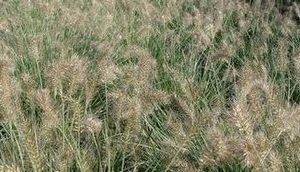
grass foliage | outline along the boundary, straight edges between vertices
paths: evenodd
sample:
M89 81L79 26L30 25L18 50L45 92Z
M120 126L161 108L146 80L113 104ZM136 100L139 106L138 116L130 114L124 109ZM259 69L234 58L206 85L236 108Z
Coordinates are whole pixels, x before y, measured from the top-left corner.
M112 172L117 171L166 171L171 172L190 171L300 171L300 54L299 5L294 1L270 0L131 0L14 0L8 1L0 0L0 171L81 171L85 172L94 171Z

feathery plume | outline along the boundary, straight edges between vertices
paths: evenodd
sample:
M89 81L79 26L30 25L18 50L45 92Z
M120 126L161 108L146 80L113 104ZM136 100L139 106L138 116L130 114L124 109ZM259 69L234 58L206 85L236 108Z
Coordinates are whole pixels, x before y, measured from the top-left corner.
M245 133L246 135L251 136L253 133L254 126L253 122L251 118L247 112L245 107L240 103L236 103L238 102L234 103L233 111L231 115L232 120L235 125L239 130L241 133Z
M77 56L75 55L68 59L62 59L49 66L47 71L48 77L48 83L51 87L54 90L67 90L67 95L72 97L74 93L79 89L84 86L87 80L87 71L88 63L85 59L81 59ZM67 88L63 89L63 87Z
M6 165L0 165L0 172L21 172L21 171L20 167L19 167L15 165L8 165L4 164Z
M84 172L88 172L92 171L90 164L91 161L89 156L87 152L83 151L79 159L80 171Z
M36 37L32 37L30 41L29 52L29 53L31 56L32 57L36 60L41 60L41 57L39 49L39 45L41 41L41 38L37 36Z
M270 158L269 157L270 165L269 170L273 172L278 172L283 171L282 160L281 161L279 154L273 151L272 151L269 156Z
M82 106L79 101L73 101L72 104L73 115L72 122L72 131L76 133L80 133L81 129L81 127L82 117L84 116L84 112L82 108Z
M43 170L43 160L41 154L40 150L39 152L38 142L36 139L35 134L33 130L34 129L30 127L28 123L25 119L21 119L18 124L17 126L20 132L24 146L32 166L34 172L38 172Z
M294 66L295 66L295 70L298 77L300 77L300 51L294 54L296 55L292 58Z
M52 139L52 129L57 127L60 121L59 120L58 112L57 111L55 107L52 98L51 100L50 91L47 89L40 89L35 92L35 99L38 104L42 109L43 110L42 119L42 125L40 133L39 133L43 140L49 141L49 139Z
M0 105L4 108L4 112L3 116L4 120L9 121L16 122L17 116L17 114L15 110L19 107L17 106L16 105L16 100L18 99L20 92L20 87L16 81L10 75L14 67L10 65L15 64L4 58L0 60Z
M44 112L43 120L43 125L46 127L52 127L57 125L59 121L58 114L55 109L53 102L52 98L51 100L50 91L47 89L39 89L41 90L37 90L35 95L37 103L40 105Z
M286 71L288 68L289 63L288 52L288 40L287 42L286 38L282 38L284 39L280 39L278 43L278 52L276 60L277 65L279 70L284 71Z
M97 65L98 69L99 69L100 77L101 82L106 83L110 83L116 79L117 79L117 75L121 73L120 69L118 67L112 60L107 57L103 57L105 58L101 58Z
M73 150L69 149L71 148L67 146L63 146L65 145L61 143L57 149L55 156L55 164L59 170L60 171L68 171L71 163L73 162L75 158L75 154Z
M83 127L82 128L82 132L89 133L93 133L91 134L98 133L102 130L103 126L103 122L99 119L96 117L89 117L85 119L82 122Z
M204 149L203 154L203 164L206 165L211 166L218 165L220 166L224 164L229 163L240 157L242 153L242 143L240 138L232 136L226 135L225 134L223 130L214 126L213 129L210 129L207 134L209 138L206 140L208 140L208 144L206 148Z
M137 46L132 46L127 49L126 53L125 53L127 57L137 57L138 59L137 58L138 61L136 66L134 66L131 77L133 77L134 81L135 85L136 83L136 88L145 89L143 90L149 89L149 87L151 80L155 77L156 71L156 65L157 65L155 60L150 54L150 53L143 49Z

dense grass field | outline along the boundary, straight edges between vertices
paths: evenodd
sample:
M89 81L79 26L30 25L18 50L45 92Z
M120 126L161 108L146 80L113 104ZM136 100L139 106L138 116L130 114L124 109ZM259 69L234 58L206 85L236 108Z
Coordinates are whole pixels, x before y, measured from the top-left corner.
M68 171L100 172L158 172L162 171L173 172L220 171L224 172L277 171L300 171L300 3L290 0L117 0L0 0L0 172L19 172L23 171L44 172Z

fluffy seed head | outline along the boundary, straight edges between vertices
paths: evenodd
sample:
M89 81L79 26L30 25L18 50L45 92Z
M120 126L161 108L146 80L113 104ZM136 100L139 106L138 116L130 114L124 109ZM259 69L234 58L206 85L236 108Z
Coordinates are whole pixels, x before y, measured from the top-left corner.
M103 122L99 119L95 117L89 117L85 119L82 122L83 127L81 128L83 128L83 132L92 133L92 134L97 133L98 133L102 130L103 126Z

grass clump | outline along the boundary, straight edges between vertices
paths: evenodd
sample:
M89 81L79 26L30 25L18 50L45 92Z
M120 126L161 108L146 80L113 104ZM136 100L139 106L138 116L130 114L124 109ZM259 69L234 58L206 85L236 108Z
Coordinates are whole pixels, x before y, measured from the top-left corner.
M300 96L300 56L299 3L295 1L248 1L234 0L227 2L216 0L142 0L138 1L122 0L98 1L94 0L62 1L0 1L0 171L135 171L299 171L300 152L299 148Z

